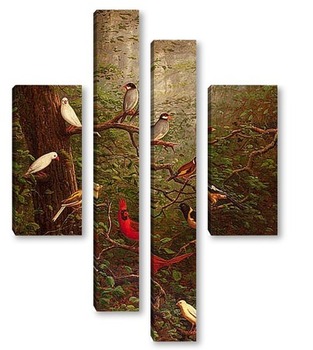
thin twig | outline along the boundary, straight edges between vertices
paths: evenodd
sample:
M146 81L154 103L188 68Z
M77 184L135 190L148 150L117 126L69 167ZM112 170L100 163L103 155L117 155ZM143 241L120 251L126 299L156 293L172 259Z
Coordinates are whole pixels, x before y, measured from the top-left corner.
M186 252L186 248L192 244L196 244L196 239L193 240L189 242L183 246L182 246L178 252L175 256L176 256L180 255L183 251Z
M179 144L177 143L164 141L162 140L151 140L151 144L152 146L156 146L159 145L164 147L165 148L171 148L174 152L174 147Z
M267 153L268 151L276 146L278 138L278 133L277 130L272 141L264 147L260 149L252 151L250 154L246 165L238 169L233 170L231 174L225 179L224 183L225 183L230 180L233 176L242 172L247 172L251 174L253 174L253 164L256 157L263 154Z

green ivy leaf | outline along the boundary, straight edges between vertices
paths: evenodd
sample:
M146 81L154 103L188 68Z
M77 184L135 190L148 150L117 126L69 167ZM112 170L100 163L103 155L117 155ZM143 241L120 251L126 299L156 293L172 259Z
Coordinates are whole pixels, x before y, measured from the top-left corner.
M123 286L117 286L113 291L114 296L119 297L121 297L125 295L126 294L123 288L121 287Z
M176 270L173 270L172 272L172 276L175 281L177 282L181 280L182 276L181 272Z
M175 251L174 251L169 248L163 248L166 253L169 254L175 254Z
M110 287L114 287L115 286L115 282L113 277L111 276L107 276L106 279L106 281Z

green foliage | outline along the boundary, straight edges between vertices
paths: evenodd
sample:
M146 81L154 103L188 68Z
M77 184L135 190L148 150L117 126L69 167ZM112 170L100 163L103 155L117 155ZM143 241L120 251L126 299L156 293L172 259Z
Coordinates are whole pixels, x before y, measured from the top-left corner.
M103 237L103 232L109 232L111 238L118 244L129 246L133 244L119 232L119 225L117 217L120 199L125 198L129 214L132 220L138 221L139 217L138 209L139 205L138 187L139 179L139 160L136 147L132 145L128 131L111 128L100 132L101 137L95 136L94 149L94 181L103 186L98 199L94 202L100 208L95 210L94 225L96 241L95 245L99 250L108 248L112 244ZM122 112L124 91L121 87L128 82L133 82L138 86L139 73L138 68L138 57L135 57L139 48L137 31L138 17L132 12L123 11L121 15L117 12L106 13L105 17L99 16L96 31L101 39L101 44L96 51L96 58L97 66L94 76L95 87L94 92L94 123L99 124L109 121ZM138 297L139 297L138 280L133 280L131 276L139 275L139 263L138 254L122 248L116 247L101 254L99 261L95 260L95 266L102 271L95 275L95 304L97 309L104 310L137 311L139 306ZM135 126L139 125L137 115L131 123ZM111 203L111 212L107 214L108 204ZM139 140L138 135L134 135L135 141L138 145ZM129 124L129 117L123 122ZM107 293L102 293L104 288Z
M35 221L35 214L41 212L34 207L33 202L33 194L35 190L36 179L32 175L27 178L23 177L28 168L35 158L29 151L22 129L20 122L20 115L23 111L19 110L18 105L20 96L16 96L13 102L13 119L12 123L13 139L13 160L12 164L13 182L12 192L13 202L13 230L18 235L36 235L40 227ZM82 110L81 101L82 96L81 86L55 86L54 88L60 99L64 97L68 97L72 106L80 119ZM71 137L72 154L67 154L68 161L74 162L77 179L80 187L81 185L82 166L81 161L81 134ZM49 196L55 192L53 188L45 190L45 195ZM52 212L53 208L47 204L48 209Z
M158 146L152 146L152 162L157 166L165 164L169 164L174 172L182 165L192 160L196 154L196 122L195 73L196 63L194 57L190 52L190 47L174 41L155 44L154 59L151 69L154 80L154 101L152 117L152 124L156 121L162 112L166 112L173 116L168 134L162 139L163 141L177 143L173 150ZM182 213L179 209L179 204L184 201L196 209L195 178L191 179L186 187L182 190L185 182L166 181L170 174L168 169L151 171L152 199L152 248L154 254L167 260L184 253L195 252L195 247L196 231L189 227ZM152 314L152 337L156 340L163 341L186 340L194 340L195 336L191 335L186 337L180 330L187 332L190 330L190 324L182 318L180 311L176 304L181 298L195 305L195 296L196 274L195 270L196 260L195 255L171 266L162 268L153 276L152 289L152 295L157 299L160 294L160 302L152 301L152 306L154 310ZM157 283L162 287L167 295L163 296ZM187 244L186 249L180 249Z
M212 210L210 220L210 229L212 233L217 235L234 234L275 234L277 230L277 150L276 146L263 153L253 157L253 162L249 165L249 158L253 152L263 149L273 141L275 133L266 133L256 132L253 128L264 130L277 128L277 88L273 86L215 86L211 88L209 125L217 130L209 135L209 141L218 140L218 142L209 145L209 163L211 163L209 178L211 183L227 192L232 197L244 203L244 209L240 210L230 203L219 202L222 208ZM234 171L245 167L249 167L249 171L241 171L235 174ZM239 132L227 138L235 130Z
M191 288L192 289L183 288L178 292L175 287L173 288L169 287L167 296L164 302L161 306L158 312L152 314L152 321L153 325L152 330L152 336L154 340L163 341L190 341L195 340L195 335L189 335L183 334L190 330L191 324L186 320L182 317L179 308L175 305L177 301L177 297L187 295L190 297L189 301L190 304L195 305L196 303L195 298L196 293L195 289ZM176 286L180 285L175 283L170 283ZM154 293L157 293L157 290L154 290ZM191 297L192 295L195 297Z

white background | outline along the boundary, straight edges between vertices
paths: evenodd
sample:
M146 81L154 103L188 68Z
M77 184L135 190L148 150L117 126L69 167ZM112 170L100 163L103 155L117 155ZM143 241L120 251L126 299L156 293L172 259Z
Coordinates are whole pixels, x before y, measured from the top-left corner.
M165 0L49 1L23 1L10 0L0 2L1 63L0 68L1 177L0 290L0 349L46 350L53 349L149 349L157 347L150 338L149 281L149 149L150 115L149 95L150 73L149 61L150 43L153 39L198 39L198 45L198 281L198 342L194 344L163 344L158 346L173 348L190 346L215 350L243 350L312 349L313 288L312 281L313 260L312 205L312 95L313 65L312 42L313 25L310 1L238 0L199 1ZM137 313L98 313L93 309L92 280L92 154L93 12L97 9L125 9L129 8L141 10L141 226L141 311ZM16 84L83 84L84 94L84 237L15 237L11 231L11 88ZM207 231L207 204L206 185L207 163L207 87L212 84L275 84L279 85L280 149L280 196L279 237L210 237Z

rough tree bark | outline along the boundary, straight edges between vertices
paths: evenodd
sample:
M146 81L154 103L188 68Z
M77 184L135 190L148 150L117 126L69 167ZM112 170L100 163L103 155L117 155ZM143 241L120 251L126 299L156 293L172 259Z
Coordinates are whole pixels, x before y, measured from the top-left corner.
M60 207L62 200L78 189L72 157L72 151L70 143L70 136L66 134L66 124L60 113L61 102L59 97L51 86L15 86L13 90L13 95L16 99L17 103L17 112L19 116L20 123L30 154L36 158L36 159L46 153L54 151L58 153L60 161L52 161L48 168L42 170L48 175L43 179L35 175L34 188L32 192L32 197L34 209L34 218L36 222L41 228L37 234L62 235L74 235L81 234L81 225L73 223L63 223L69 213L66 208L62 213L57 222L52 222L52 218L55 213Z

